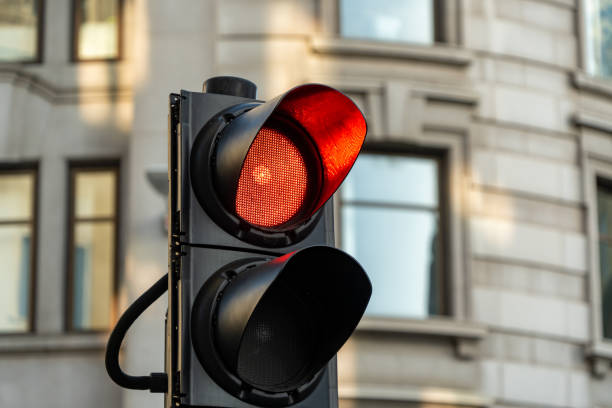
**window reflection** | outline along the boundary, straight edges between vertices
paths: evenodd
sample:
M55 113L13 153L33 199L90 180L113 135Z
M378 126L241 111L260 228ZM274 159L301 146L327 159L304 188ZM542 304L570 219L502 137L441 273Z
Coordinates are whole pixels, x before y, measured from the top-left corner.
M341 191L341 246L358 260L369 274L373 285L373 294L366 313L372 316L424 318L430 315L446 314L443 287L444 287L441 254L439 194L439 164L437 158L373 154L360 154Z
M76 59L81 60L114 59L119 57L119 40L120 0L75 0L76 48Z
M586 61L586 68L589 73L608 77L612 75L612 0L585 0L585 12L584 14L587 37L586 42L586 52L587 56Z
M39 42L38 44L41 3L41 0L0 0L0 61L10 62L23 61L34 61L39 59Z
M111 172L103 171L101 172L87 172L77 173L75 177L75 188L77 198L76 203L76 217L112 217L115 211L115 173Z
M417 43L424 44L430 44L434 42L434 33L433 0L380 0L376 1L366 0L341 0L339 9L340 19L340 34L345 37L354 38Z
M351 169L351 177L347 178L343 185L343 199L348 200L370 200L378 202L420 205L434 207L438 205L437 176L437 161L426 158L413 157L409 159L401 157L385 157L377 155L369 155L365 154L360 156L358 164ZM375 177L384 177L384 182L375 182ZM411 188L397 188L402 185L407 185Z
M95 329L100 330L109 327L111 320L111 311L113 295L114 273L114 226L112 222L85 222L76 224L75 231L74 268L73 286L74 304L73 327L83 329Z
M34 178L32 173L16 173L14 174L0 173L0 196L3 198L0 201L0 220L26 220L31 218L32 214L32 203L33 199L32 195Z
M10 171L0 173L0 230L0 258L2 262L2 273L0 273L0 332L20 332L30 330L30 290L32 270L32 260L33 213L35 174L32 170L26 171Z
M116 218L117 168L91 168L87 169L73 168L71 174L71 182L73 186L71 224L71 237L72 242L71 259L72 312L70 324L72 329L81 330L105 330L111 325L113 317L115 274L117 216Z

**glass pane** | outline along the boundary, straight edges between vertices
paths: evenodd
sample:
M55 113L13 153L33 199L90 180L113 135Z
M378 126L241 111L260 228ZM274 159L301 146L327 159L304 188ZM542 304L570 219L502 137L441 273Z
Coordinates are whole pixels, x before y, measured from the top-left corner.
M115 213L115 196L116 172L106 170L104 171L89 171L77 172L75 176L75 213L76 217L112 217Z
M438 171L436 159L414 157L371 154L361 154L358 158L342 187L341 192L343 200L363 200L384 203L423 205L433 207L438 207Z
M15 220L28 220L32 215L32 201L34 178L34 174L11 174L10 173L0 175L0 220L6 221Z
M78 59L108 59L118 57L119 9L118 0L111 1L107 0L79 0L80 14L81 17L78 29Z
M0 61L21 61L36 60L38 52L38 17L37 0L0 0Z
M608 236L612 235L612 190L607 188L603 186L598 186L597 197L598 221L600 234Z
M612 76L612 0L587 0L585 3L585 14L587 36L586 43L587 59L586 63L588 72L595 75Z
M75 225L73 261L73 329L92 329L96 330L107 329L111 322L111 309L113 302L113 293L115 262L114 255L115 230L112 222L82 222Z
M340 0L340 32L344 37L429 44L434 43L433 4L433 0L379 0L375 1L369 0Z
M5 225L0 227L0 258L2 262L2 271L0 275L0 332L8 332L27 331L29 327L30 275L30 249L31 229L30 225Z
M341 212L342 240L343 249L355 257L367 272L372 282L373 293L366 313L370 315L401 317L423 318L438 310L439 298L439 289L436 285L438 248L437 241L438 227L437 214L432 212L347 206L343 207Z
M605 338L612 339L612 246L606 243L600 242L599 248L600 250L600 271L602 307L602 314L603 334Z

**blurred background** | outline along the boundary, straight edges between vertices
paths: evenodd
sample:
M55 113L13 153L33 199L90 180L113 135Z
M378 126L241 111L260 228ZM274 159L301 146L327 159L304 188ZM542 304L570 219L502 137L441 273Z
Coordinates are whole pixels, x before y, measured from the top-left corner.
M612 81L612 0L0 0L0 407L125 407L162 406L162 395L119 389L106 376L103 359L106 338L121 310L166 272L166 179L168 94L182 89L200 91L204 80L215 75L239 75L258 84L258 99L269 99L300 83L320 82L346 92L364 111L370 125L364 152L335 200L337 244L358 258L370 275L375 290L365 318L338 357L340 408L460 407L612 407ZM156 303L132 328L123 351L123 366L131 373L144 374L163 369L165 299Z

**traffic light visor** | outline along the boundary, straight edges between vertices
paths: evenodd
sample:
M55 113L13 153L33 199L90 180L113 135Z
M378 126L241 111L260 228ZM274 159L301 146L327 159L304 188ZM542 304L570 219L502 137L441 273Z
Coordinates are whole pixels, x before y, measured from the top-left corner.
M367 131L367 127L365 119L358 107L344 94L332 88L316 84L299 86L288 92L282 99L273 115L287 116L303 128L314 145L319 157L322 170L322 183L320 191L312 211L318 210L334 193L347 175L361 150Z

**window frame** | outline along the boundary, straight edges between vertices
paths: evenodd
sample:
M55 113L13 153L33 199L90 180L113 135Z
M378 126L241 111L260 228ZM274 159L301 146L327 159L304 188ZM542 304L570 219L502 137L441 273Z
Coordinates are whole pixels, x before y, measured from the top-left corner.
M357 327L354 336L396 336L408 341L416 336L427 338L448 339L457 359L475 359L483 352L478 343L488 335L488 325L475 320L472 284L471 229L471 199L473 182L470 171L469 141L474 131L468 119L473 115L478 99L474 93L466 89L453 89L431 84L414 88L412 84L395 82L382 84L373 78L320 77L316 76L311 81L322 81L340 90L354 100L368 119L369 130L365 146L384 146L394 151L410 148L436 149L445 153L446 161L448 224L447 238L449 299L452 315L447 318L413 319L388 319L364 317ZM419 47L419 55L442 51L447 55L451 47ZM380 45L375 48L391 48L415 54L417 47ZM464 66L470 63L472 57L455 55L456 59L452 64ZM348 45L348 40L324 39L326 41ZM339 220L339 205L333 205L335 221ZM443 115L451 107L457 110L458 115ZM406 121L406 112L411 112L414 120ZM402 106L403 109L385 109L392 105ZM349 48L363 48L362 44L353 45ZM330 1L321 2L322 6L331 5ZM374 44L370 42L369 47L375 49ZM442 62L437 59L430 61L438 63Z
M30 162L0 162L0 174L33 174L34 179L32 189L32 214L30 223L32 227L31 233L30 270L29 288L28 293L29 297L28 302L28 328L23 331L0 331L0 336L17 336L27 334L32 334L36 332L36 312L37 302L36 295L37 281L38 239L38 226L39 216L38 211L39 207L39 164L35 161Z
M340 6L339 2L344 0L329 0L320 2L318 13L322 23L322 30L323 34L330 35L344 40L351 41L370 42L386 44L396 44L421 47L433 46L441 43L456 44L460 44L461 32L461 18L459 4L459 0L431 0L433 3L433 42L425 45L411 42L395 41L388 41L371 38L358 39L354 38L348 38L341 35L341 25Z
M606 190L607 194L612 194L612 178L596 177L595 185L596 191L596 203L598 227L597 234L597 241L593 243L597 246L598 255L601 255L599 249L602 243L605 243L612 246L612 235L604 235L599 232L599 194L600 190ZM600 311L600 321L601 337L604 343L610 343L612 346L612 337L605 337L605 325L603 322L603 300L601 297L602 290L601 279L601 258L599 258L598 266L599 272L598 276L600 280L599 285L599 292L601 305L599 309Z
M45 38L44 34L45 26L46 4L46 0L33 0L36 2L37 8L39 11L39 17L37 22L36 47L36 53L34 58L32 59L15 60L11 61L7 60L0 60L0 64L22 64L26 65L31 64L40 64L43 62L44 54L44 42Z
M403 143L368 142L364 146L360 154L369 154L373 155L424 158L436 160L438 168L438 195L439 231L438 244L440 248L440 253L438 267L436 273L441 282L439 305L443 313L436 315L427 315L423 319L409 317L395 318L387 316L366 316L367 319L378 320L390 319L405 320L424 320L442 318L453 318L457 314L454 308L454 301L451 281L453 277L450 268L450 242L449 233L450 229L449 220L450 205L448 200L449 192L448 161L448 151L443 149ZM342 218L342 209L345 204L341 194L337 194L335 199L336 205L335 223L336 237L336 246L341 247L342 243Z
M117 30L117 54L115 57L103 58L80 58L78 54L79 40L79 31L78 27L82 17L81 8L78 6L79 0L71 0L71 28L70 32L72 41L71 42L70 59L72 63L103 62L117 62L123 59L124 46L123 42L124 28L124 0L115 0L118 4L118 17L117 21L118 25Z
M588 230L590 270L588 278L589 283L591 318L591 331L592 339L589 354L597 356L603 356L612 360L612 339L606 339L603 335L602 307L600 269L600 258L599 247L600 237L598 225L598 217L597 194L599 185L608 183L612 185L612 162L599 160L591 157L587 161L586 182L585 182Z
M93 159L91 160L72 160L68 162L67 187L68 185L67 198L66 233L67 240L66 251L66 266L65 295L64 331L75 333L97 333L110 331L118 316L119 271L119 245L121 216L120 211L121 176L120 159ZM76 224L75 209L76 198L75 193L75 175L80 172L95 172L105 170L115 172L115 210L113 221L115 227L113 248L114 254L113 266L114 266L113 276L110 322L108 329L81 329L73 327L74 297L73 299L74 280L74 233Z

